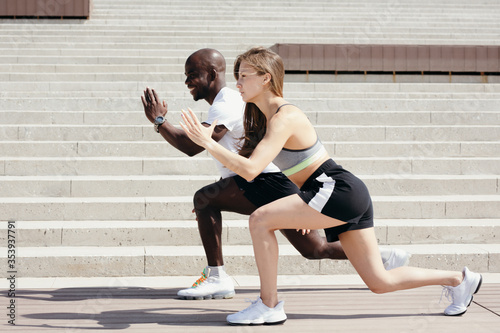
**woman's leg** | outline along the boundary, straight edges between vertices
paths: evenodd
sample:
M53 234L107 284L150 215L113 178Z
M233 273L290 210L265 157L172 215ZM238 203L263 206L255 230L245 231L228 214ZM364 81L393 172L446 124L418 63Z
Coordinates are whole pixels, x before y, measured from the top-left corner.
M277 240L274 231L281 229L297 229L301 228L314 229L322 229L343 224L343 222L330 218L309 207L298 195L292 195L287 197L277 200L256 210L250 217L249 226L252 238L257 267L259 272L261 287L261 297L264 304L270 307L274 307L278 303L277 290L277 265L279 252ZM378 260L381 264L380 255L377 249Z
M297 195L292 195L259 208L251 215L249 225L253 243L255 256L261 283L261 297L264 304L272 308L278 303L277 290L277 277L278 245L274 232L279 229L297 229L301 228L320 229L341 225L345 223L326 216L311 208ZM442 271L408 267L403 267L389 271L384 270L373 228L350 231L340 234L340 240L347 256L363 280L374 293L382 293L431 285L438 285L457 286L463 281L463 272Z
M462 272L458 272L426 269L413 267L400 267L386 272L380 260L376 238L373 227L368 229L354 230L340 234L339 237L345 252L353 266L370 290L376 293L383 293L432 285L436 285L457 286L462 282L463 278Z

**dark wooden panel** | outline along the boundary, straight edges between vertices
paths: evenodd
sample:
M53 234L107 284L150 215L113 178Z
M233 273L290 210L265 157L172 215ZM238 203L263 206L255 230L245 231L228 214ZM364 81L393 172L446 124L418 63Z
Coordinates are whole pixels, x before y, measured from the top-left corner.
M271 48L283 58L286 70L299 71L353 71L416 72L485 72L496 73L500 72L500 46L421 45L377 45L327 44L276 44Z
M82 17L88 18L90 16L93 5L92 0L67 0L63 1L51 0L0 0L0 16L5 17L10 17L15 18L20 16L23 17Z

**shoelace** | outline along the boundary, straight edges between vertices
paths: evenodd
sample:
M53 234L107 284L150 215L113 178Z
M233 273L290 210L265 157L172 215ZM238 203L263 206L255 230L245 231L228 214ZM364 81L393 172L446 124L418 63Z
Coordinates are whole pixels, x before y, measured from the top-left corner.
M448 301L453 303L454 301L454 296L453 287L449 286L443 286L443 288L441 296L439 303L441 303L444 294L445 297Z
M255 301L254 301L250 299L248 299L248 298L244 300L245 302L250 303L252 304L243 310L241 311L240 312L240 313L244 313L248 311L254 307L257 303L259 299L258 297Z
M205 272L205 268L201 274L201 277L194 283L193 284L191 288L195 288L201 284L202 283L206 281L207 277Z

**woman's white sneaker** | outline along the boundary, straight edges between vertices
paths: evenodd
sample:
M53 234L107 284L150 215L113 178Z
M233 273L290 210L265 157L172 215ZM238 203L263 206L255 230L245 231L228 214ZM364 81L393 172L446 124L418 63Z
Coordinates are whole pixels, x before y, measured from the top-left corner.
M227 316L227 320L228 324L233 325L275 325L284 323L286 321L287 317L284 311L284 301L279 302L274 308L270 308L263 303L261 298L259 297L256 301L252 301L251 305L245 309L237 313Z
M461 284L455 287L448 286L444 287L443 291L448 299L453 303L445 309L444 314L448 316L458 316L464 314L471 303L473 299L473 294L477 293L481 286L482 282L482 278L481 274L472 272L466 267L463 270L464 278Z

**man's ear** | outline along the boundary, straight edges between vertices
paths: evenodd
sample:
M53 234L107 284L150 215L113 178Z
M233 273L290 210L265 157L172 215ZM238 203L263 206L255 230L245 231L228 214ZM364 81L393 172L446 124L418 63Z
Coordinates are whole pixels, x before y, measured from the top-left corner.
M209 78L212 82L213 81L218 77L218 74L216 70L215 69L211 69L208 73L209 73Z

